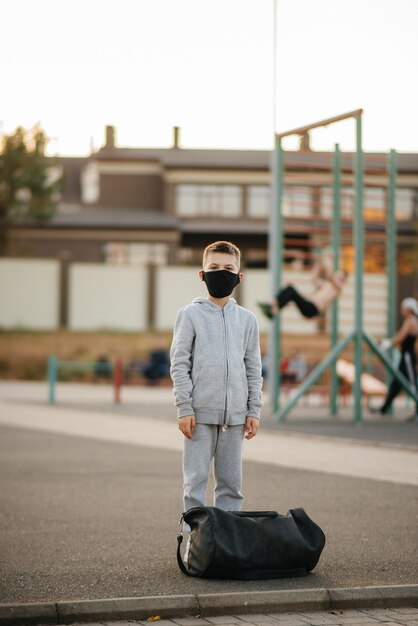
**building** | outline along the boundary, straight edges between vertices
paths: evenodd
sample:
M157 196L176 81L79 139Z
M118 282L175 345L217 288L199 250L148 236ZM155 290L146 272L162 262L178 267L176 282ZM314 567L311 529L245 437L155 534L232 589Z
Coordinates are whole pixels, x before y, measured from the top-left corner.
M42 225L28 222L15 225L10 232L11 256L61 259L61 282L62 300L60 324L66 326L65 299L67 265L77 262L148 266L150 272L162 265L200 265L202 248L208 243L219 238L233 240L242 250L246 268L267 268L268 236L271 205L271 153L267 151L243 150L201 150L180 148L179 128L174 128L173 147L164 149L120 148L116 145L114 128L107 126L105 146L87 158L61 158L66 183L58 212L50 222ZM307 269L312 262L312 254L329 246L332 215L332 153L312 152L304 141L301 151L287 152L285 156L285 185L283 207L285 218L285 263L288 268ZM396 202L398 256L398 300L407 295L418 294L418 154L399 154ZM385 227L387 175L387 154L366 154L365 159L364 191L365 241L365 272L385 275ZM353 173L353 155L345 153L342 157L342 239L341 262L349 271L353 269L352 218L354 206Z

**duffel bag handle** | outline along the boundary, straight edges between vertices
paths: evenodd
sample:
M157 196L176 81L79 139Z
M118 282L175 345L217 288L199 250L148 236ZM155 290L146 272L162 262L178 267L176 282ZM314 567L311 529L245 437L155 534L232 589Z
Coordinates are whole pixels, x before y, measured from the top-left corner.
M182 532L180 531L177 536L178 545L177 548L177 561L180 568L182 572L188 576L192 576L186 567L184 563L182 558L180 549L183 538Z
M278 517L278 513L275 511L232 511L230 512L240 517L261 518L268 517L273 518Z

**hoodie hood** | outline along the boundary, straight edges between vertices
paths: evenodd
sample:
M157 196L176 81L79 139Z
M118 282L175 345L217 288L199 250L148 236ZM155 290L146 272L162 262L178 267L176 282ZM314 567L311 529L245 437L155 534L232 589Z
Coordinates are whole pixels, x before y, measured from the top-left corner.
M233 306L237 305L237 303L235 299L231 297L229 301L223 306L225 307L220 307L215 303L204 297L196 297L192 302L192 304L200 304L209 306L210 308L214 308L215 310L222 309L227 310L225 309L230 308Z

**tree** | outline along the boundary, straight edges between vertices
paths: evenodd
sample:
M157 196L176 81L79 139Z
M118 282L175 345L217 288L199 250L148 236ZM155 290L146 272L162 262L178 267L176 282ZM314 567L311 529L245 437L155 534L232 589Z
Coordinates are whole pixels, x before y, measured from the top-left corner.
M7 247L7 236L8 230L13 224L29 219L37 221L46 221L54 215L63 185L63 176L55 160L45 156L45 150L48 140L44 132L38 125L29 131L19 126L11 135L4 135L0 140L0 254L4 254Z

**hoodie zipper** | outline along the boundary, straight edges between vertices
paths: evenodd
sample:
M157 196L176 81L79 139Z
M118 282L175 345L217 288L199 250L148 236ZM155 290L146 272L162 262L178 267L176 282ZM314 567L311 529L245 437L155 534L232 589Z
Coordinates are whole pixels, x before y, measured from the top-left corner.
M225 396L224 411L224 415L222 427L222 431L225 432L227 429L227 410L228 404L227 400L228 380L228 359L227 336L227 332L226 321L224 312L224 308L222 306L221 310L223 325L224 334L225 352Z

